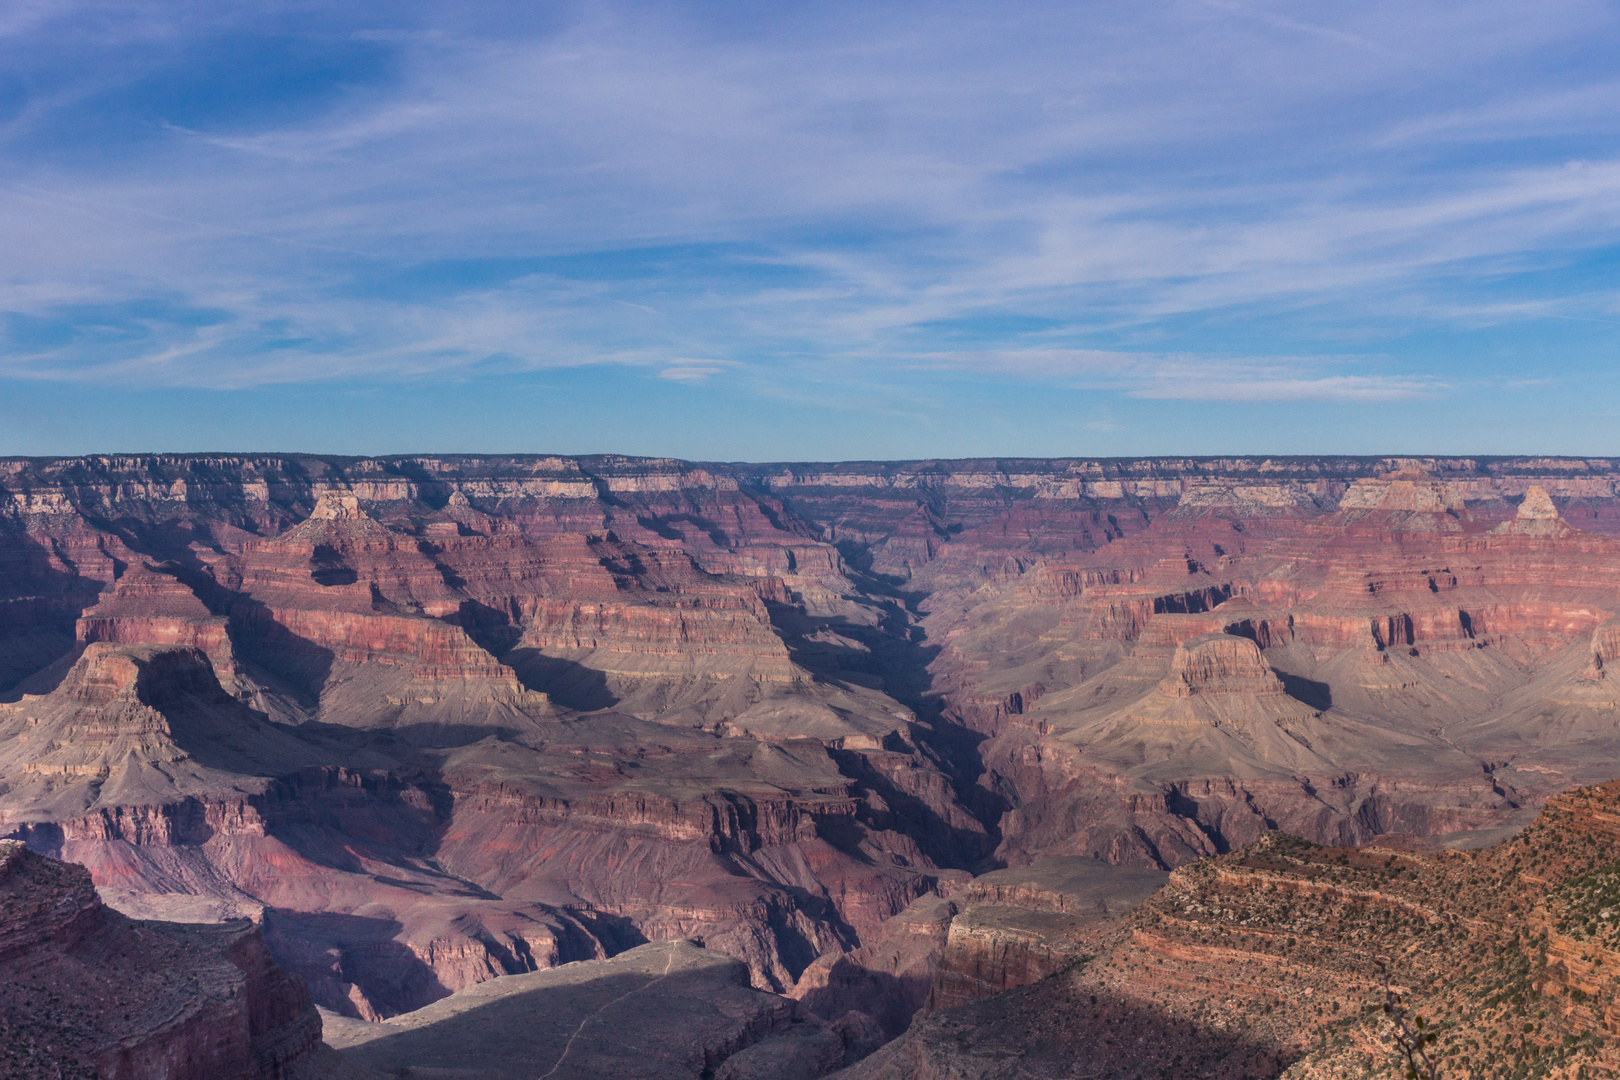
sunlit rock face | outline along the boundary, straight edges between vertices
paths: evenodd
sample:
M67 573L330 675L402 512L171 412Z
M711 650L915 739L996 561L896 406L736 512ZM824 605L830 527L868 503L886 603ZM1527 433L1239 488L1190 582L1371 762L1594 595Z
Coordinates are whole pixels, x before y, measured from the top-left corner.
M972 876L1072 859L1162 873L1285 831L1320 844L1453 843L1511 833L1554 793L1607 776L1620 745L1615 619L1620 616L1620 465L1589 459L1234 459L717 465L605 456L358 459L146 456L4 462L0 517L0 833L86 865L111 901L133 911L253 916L271 950L335 1014L370 1023L492 980L682 937L742 963L755 989L792 995L829 1025L853 1009L893 1036L954 971L969 997L1036 978L1091 938L1033 931L1046 917L969 910L1018 906L958 895Z
M1249 639L1217 632L1179 643L1171 659L1170 672L1160 683L1159 691L1171 697L1186 698L1198 694L1212 695L1235 694L1279 695L1284 693L1284 685L1266 662L1257 645Z

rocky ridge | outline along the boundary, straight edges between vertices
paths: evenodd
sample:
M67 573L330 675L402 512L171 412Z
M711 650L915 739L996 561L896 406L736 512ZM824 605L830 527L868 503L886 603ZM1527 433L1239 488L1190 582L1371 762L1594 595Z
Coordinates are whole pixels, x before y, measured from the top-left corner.
M1036 984L920 1019L905 1036L839 1076L852 1080L947 1076L1031 1079L1075 1075L1331 1078L1398 1075L1404 1071L1383 1006L1385 972L1403 1010L1435 1035L1434 1055L1443 1076L1604 1077L1620 1072L1609 912L1620 859L1620 782L1557 795L1523 834L1483 851L1424 854L1394 849L1321 847L1275 832L1251 847L1177 869L1164 889L1121 921L1097 953Z
M666 941L633 948L610 960L588 961L548 970L496 978L378 1024L328 1017L329 1041L351 1063L383 1075L479 1076L497 1080L526 1080L535 1076L578 1077L696 1078L714 1073L714 1068L742 1050L770 1040L804 1024L785 999L750 988L747 966L682 941ZM838 1065L843 1064L843 1046L839 1041Z

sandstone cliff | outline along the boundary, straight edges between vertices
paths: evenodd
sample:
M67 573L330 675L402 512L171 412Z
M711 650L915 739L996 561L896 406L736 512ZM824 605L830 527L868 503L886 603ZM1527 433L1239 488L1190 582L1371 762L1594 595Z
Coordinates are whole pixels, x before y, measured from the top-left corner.
M960 911L951 922L926 1005L928 1013L955 1007L1036 982L1093 955L1110 936L1119 921L1163 886L1167 875L1159 871L1113 866L1091 858L1054 857L1020 868L992 872L972 879L959 893Z

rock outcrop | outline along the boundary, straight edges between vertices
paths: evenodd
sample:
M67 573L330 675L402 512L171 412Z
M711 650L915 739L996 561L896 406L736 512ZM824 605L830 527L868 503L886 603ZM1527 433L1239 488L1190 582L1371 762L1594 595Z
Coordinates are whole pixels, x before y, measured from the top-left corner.
M907 1035L839 1076L849 1080L1016 1077L1022 1080L1091 1074L1141 1079L1166 1075L1280 1077L1309 1080L1404 1072L1384 1005L1386 976L1408 1018L1436 1036L1431 1052L1443 1075L1610 1075L1620 1064L1612 972L1616 962L1611 917L1620 844L1620 783L1558 795L1522 835L1486 850L1428 855L1389 849L1323 848L1275 832L1251 848L1180 868L1162 889L1120 922L1095 955L1035 984L918 1020Z
M0 840L0 1073L17 1080L74 1076L104 1080L278 1080L305 1066L321 1043L321 1022L303 985L283 972L272 960L257 929L245 920L210 927L133 921L102 905L85 869L32 854L19 842Z
M1170 673L1159 683L1159 690L1170 697L1187 698L1197 694L1229 694L1280 695L1285 692L1283 683L1266 662L1257 645L1249 639L1224 633L1211 633L1179 643L1171 660Z
M1520 521L1534 520L1539 521L1557 520L1560 516L1558 510L1545 489L1538 485L1531 485L1527 489L1516 514L1516 519Z
M862 937L861 945L849 950L828 950L807 967L788 993L812 1014L831 1021L852 1012L872 1018L885 1041L902 1033L918 1011L925 1007L934 988L950 931L959 910L955 902L930 892Z
M558 1078L639 1077L670 1079L707 1077L740 1052L799 1028L824 1029L795 1015L791 1001L750 988L746 966L682 940L645 944L612 958L490 980L417 1010L374 1025L330 1016L328 1041L351 1063L388 1075L480 1076L494 1080L523 1080L543 1076ZM818 1063L826 1042L838 1048L821 1070L802 1073L808 1079L844 1065L844 1040L835 1031L794 1045Z
M951 922L926 1007L928 1013L965 1004L1040 980L1092 955L1124 916L1163 886L1167 875L1160 871L1109 865L1090 858L1054 857L1019 868L997 871L974 878L959 893L960 911Z

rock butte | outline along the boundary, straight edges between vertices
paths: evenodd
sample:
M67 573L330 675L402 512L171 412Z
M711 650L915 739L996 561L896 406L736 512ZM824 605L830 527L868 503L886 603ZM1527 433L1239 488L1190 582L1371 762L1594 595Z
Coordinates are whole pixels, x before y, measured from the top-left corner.
M87 868L105 900L136 917L214 922L245 916L280 966L300 977L332 1022L425 1030L470 994L528 1001L510 979L627 979L651 956L682 956L722 1023L697 1023L667 1067L784 1076L789 1059L837 1069L883 1039L911 1033L856 1069L930 1060L929 1036L1023 983L1049 987L1084 956L1116 956L1119 927L1179 917L1163 906L1280 829L1313 844L1398 846L1410 861L1512 835L1558 792L1611 779L1620 748L1620 460L1543 458L1258 458L723 465L628 457L146 456L0 460L0 834ZM355 1039L348 1064L315 1044L303 1068L361 1068L381 1039ZM1284 1038L1241 1067L1285 1068ZM1599 963L1571 945L1568 972ZM1143 902L1169 871L1173 889Z

